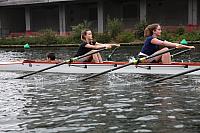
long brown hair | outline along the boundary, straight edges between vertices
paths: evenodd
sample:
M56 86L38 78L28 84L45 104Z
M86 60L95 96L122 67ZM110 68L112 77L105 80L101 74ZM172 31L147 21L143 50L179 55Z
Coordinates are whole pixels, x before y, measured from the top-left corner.
M158 26L160 26L160 24L156 23L152 24L151 24L146 27L144 31L144 37L147 37L153 35L153 31L157 29Z
M82 31L81 34L81 39L82 41L86 41L85 35L86 36L87 35L87 31L92 31L90 29L86 29Z

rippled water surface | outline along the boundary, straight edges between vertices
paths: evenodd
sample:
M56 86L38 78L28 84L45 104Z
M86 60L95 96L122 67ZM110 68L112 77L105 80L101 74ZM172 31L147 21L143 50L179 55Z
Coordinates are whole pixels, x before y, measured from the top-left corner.
M154 79L165 76L163 75L122 74L106 74L88 81L79 81L79 79L88 76L87 74L68 74L46 73L40 73L20 80L12 78L25 74L20 72L0 72L0 132L6 132L13 133L20 132L56 133L67 132L74 133L78 132L85 133L121 133L140 132L145 133L149 132L156 133L196 133L200 132L200 76L183 76L168 80L162 83L154 85L146 85L146 83ZM4 61L18 59L36 58L38 59L45 58L45 54L53 49L35 49L30 51L26 51L19 49L1 49L0 55ZM116 54L120 56L112 56L116 60L126 60L133 52L138 50L138 48L121 48ZM61 59L68 58L73 55L76 48L59 48L53 50L57 53L57 57ZM199 57L199 52L194 51L190 57ZM179 58L176 60L182 60L189 55L185 55L184 58ZM109 52L105 52L104 59Z

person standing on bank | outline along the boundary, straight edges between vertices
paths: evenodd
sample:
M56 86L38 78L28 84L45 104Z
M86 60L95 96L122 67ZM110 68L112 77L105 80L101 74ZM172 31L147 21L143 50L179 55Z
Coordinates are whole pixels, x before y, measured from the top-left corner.
M103 44L93 41L92 31L88 29L83 31L82 30L81 37L82 42L81 44L75 56L75 57L84 55L90 53L94 52L96 50L103 48L109 49L110 48L113 46L118 46L115 44ZM79 59L79 61L84 62L88 62L103 63L102 57L101 57L100 53L96 53L94 54L93 54L89 56Z
M155 23L147 26L144 31L144 35L146 38L146 39L143 46L141 51L138 55L139 58L146 57L151 55L160 53L161 52L167 51L168 49L167 47L187 48L196 48L193 46L188 46L177 43L173 43L165 40L163 41L157 38L160 36L161 36L161 26L159 24ZM164 64L170 64L171 62L171 56L169 52L162 55L158 56L157 56L151 59L146 60L145 62L149 63L152 62L157 62L161 61ZM159 50L159 46L164 46L164 48L160 49Z

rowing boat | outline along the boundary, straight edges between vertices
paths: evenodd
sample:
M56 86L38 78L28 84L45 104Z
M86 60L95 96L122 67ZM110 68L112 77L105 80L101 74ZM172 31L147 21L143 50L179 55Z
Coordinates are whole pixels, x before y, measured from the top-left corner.
M173 62L172 64L168 64L154 63L147 64L131 65L121 69L111 72L112 73L128 73L149 74L173 74L182 72L196 68L200 67L200 62ZM66 64L44 71L45 72L66 73L94 73L101 73L101 72L129 63L127 62L122 62L106 61L108 62L98 63L90 63L74 62L70 64ZM54 62L40 61L28 60L25 60L21 61L0 62L0 71L37 71L54 65L59 63L61 62ZM190 73L188 74L196 75L200 75L200 71L196 71L196 72Z

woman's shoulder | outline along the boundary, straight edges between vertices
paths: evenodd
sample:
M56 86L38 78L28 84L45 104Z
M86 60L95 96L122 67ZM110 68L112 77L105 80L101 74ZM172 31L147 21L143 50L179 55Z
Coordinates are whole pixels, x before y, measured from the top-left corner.
M99 42L94 41L91 41L91 44L94 45Z
M89 42L82 41L80 45L83 46L87 45L87 44L91 45L95 45L97 42L96 41L92 41L88 43Z
M81 44L82 45L83 44L87 44L87 42L85 41L81 41L80 45Z
M153 39L155 37L151 36L147 36L149 37L146 37L146 39Z
M146 36L145 42L151 42L151 41L153 38L153 36L148 36L147 38Z
M86 43L87 45L88 43L84 41L83 40L80 44L81 47L85 47Z

